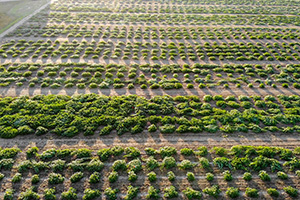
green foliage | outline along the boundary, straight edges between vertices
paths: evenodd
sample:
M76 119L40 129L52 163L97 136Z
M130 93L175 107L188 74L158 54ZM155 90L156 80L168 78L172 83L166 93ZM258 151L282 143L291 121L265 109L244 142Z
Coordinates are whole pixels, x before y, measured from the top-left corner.
M100 182L101 178L101 174L99 172L95 172L91 174L89 178L89 182L92 184L95 184Z
M129 185L127 189L127 193L125 197L123 198L126 200L131 200L135 198L135 196L136 198L139 191L139 187L134 187L130 185Z
M118 180L118 176L119 176L117 172L114 171L110 173L108 177L109 182L112 183L116 182Z
M260 195L258 195L258 190L254 188L247 187L245 192L246 196L254 198L256 198Z
M61 197L63 200L76 200L77 198L76 189L72 187L70 187L68 191L62 192Z
M293 186L286 186L288 187L284 187L283 190L290 196L296 198L294 197L298 197L298 190L297 189L292 187Z
M190 182L195 180L195 177L194 173L191 172L187 172L186 177L187 175L187 180L190 181Z
M200 191L195 190L189 187L188 187L184 190L183 191L184 194L189 200L194 199L201 199L202 195Z
M157 180L156 173L155 172L151 172L147 174L148 180L151 182L153 182Z
M243 179L247 181L251 181L252 179L252 174L248 172L245 172L243 176Z
M20 197L19 195L18 200L30 200L28 199L32 200L36 200L40 199L40 195L39 195L30 188L31 189L27 189L25 192L21 192Z
M70 178L70 179L72 183L79 182L84 176L85 175L81 172L77 172L73 174Z
M209 195L210 196L217 198L219 195L221 191L222 190L220 190L218 185L214 185L211 187L207 187L204 189L203 190L204 193Z
M229 187L228 189L227 187L226 195L231 198L237 198L239 195L239 189L234 187Z
M177 192L175 187L174 186L170 186L164 189L164 197L167 198L173 198L178 197L178 192Z
M148 199L158 199L159 197L159 190L154 188L155 187L151 186L148 188L148 191L146 197Z
M60 184L64 182L64 177L60 174L54 173L50 173L48 177L48 183L53 185L54 184Z
M210 173L206 173L206 180L209 181L213 181L214 179L214 174Z
M169 171L167 174L168 180L172 182L173 181L174 181L176 177L174 173L175 172Z
M117 197L118 189L112 189L110 186L108 189L107 187L104 191L104 193L107 199L109 200L113 200L117 199Z
M165 157L163 160L161 165L163 165L161 166L167 169L171 169L170 168L176 167L176 160L172 157Z
M84 189L84 194L82 198L84 200L92 200L97 198L101 196L101 192L98 190L86 189L85 191Z
M267 191L268 194L273 197L279 197L279 193L277 189L273 188L268 188Z

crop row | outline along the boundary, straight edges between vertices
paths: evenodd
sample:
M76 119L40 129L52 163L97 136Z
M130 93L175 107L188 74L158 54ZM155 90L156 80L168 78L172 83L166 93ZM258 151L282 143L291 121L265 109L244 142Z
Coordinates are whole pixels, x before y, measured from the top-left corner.
M136 0L113 0L109 2L105 0L83 0L79 2L75 0L59 0L58 3L66 3L70 4L79 3L91 3L106 4L111 3L112 5L121 4L133 4L142 5L152 3L160 4L164 4L187 5L193 4L198 5L247 5L254 5L252 6L261 5L266 6L270 5L277 6L281 5L282 6L299 6L298 2L295 0L264 0L260 1L252 0L248 1L244 0L158 0L154 1Z
M49 25L42 27L39 25L34 25L30 23L25 25L7 35L7 37L57 37L80 38L121 39L145 39L160 40L166 39L183 40L199 40L197 39L206 40L217 40L231 39L238 40L240 39L245 40L265 40L263 39L272 40L296 40L300 39L299 29L264 28L248 28L246 27L236 28L176 28L172 27L168 28L143 27L132 28L134 27L117 26L113 27L109 26L105 27L102 26L98 27L94 26L92 27L76 25L70 25L66 26L62 25Z
M300 119L299 108L300 97L295 95L291 96L278 95L278 98L271 96L262 97L258 96L249 97L245 96L229 96L225 98L219 95L213 96L208 95L204 96L203 100L196 96L178 96L173 98L169 96L158 96L148 99L134 95L114 97L102 96L94 94L87 94L85 95L78 95L71 97L67 96L53 95L46 96L42 95L38 95L31 98L24 96L16 98L6 97L0 100L1 107L0 114L0 125L1 129L0 136L3 138L12 138L18 135L25 137L24 135L32 134L41 135L49 133L66 137L71 137L81 133L87 136L97 133L101 135L106 135L112 133L116 133L120 135L127 133L136 134L146 131L151 132L159 132L163 134L182 133L197 133L206 132L210 133L221 132L225 133L244 132L262 133L268 131L275 132L288 133L299 132L300 128L299 123Z
M146 60L172 60L179 59L184 60L188 59L193 61L198 60L204 60L208 58L210 60L235 60L239 61L252 60L266 60L270 61L277 60L281 61L290 60L300 60L299 51L300 53L299 43L270 43L262 44L258 42L256 43L236 43L232 42L228 43L206 42L204 44L194 43L176 43L172 42L168 43L163 42L159 44L156 42L151 43L147 42L122 42L114 43L111 41L90 42L84 41L80 42L73 40L72 42L55 40L56 41L47 40L29 41L25 40L11 41L4 43L0 46L0 52L3 59L21 58L26 59L30 58L35 59L39 58L44 59L50 58L55 59L59 58L64 59L77 59L81 58L88 59L121 59L126 60L130 59L139 60L142 58Z
M203 6L189 6L167 5L148 4L141 6L138 4L131 4L111 6L112 5L90 4L86 3L77 5L66 3L57 2L52 4L50 9L51 11L70 12L96 12L119 13L158 13L162 14L166 13L195 14L208 14L206 13L215 14L219 13L232 14L286 14L298 15L300 11L300 7L288 7L284 6L268 7L239 6Z
M103 194L108 199L133 199L138 196L149 199L183 197L189 199L198 199L204 196L217 197L221 195L233 198L243 195L250 197L257 197L261 195L259 191L267 190L268 196L277 197L281 194L292 197L298 197L298 188L294 187L291 180L296 181L300 176L299 147L292 150L274 147L234 146L230 149L215 147L209 150L204 146L195 149L183 148L178 151L173 147L166 146L156 150L152 148L146 148L142 151L134 147L127 147L115 146L95 151L84 149L49 149L41 152L37 147L29 148L18 156L20 150L16 148L0 149L0 181L6 185L10 184L9 188L1 189L5 200L11 199L19 193L18 199L22 200L29 199L38 199L42 196L46 199L55 199L60 195L61 199L74 200L79 196L86 200L95 199ZM26 182L21 191L19 185ZM233 187L236 183L243 186ZM255 186L257 182L261 186Z
M52 12L50 14L47 12L41 12L41 13L31 18L32 23L33 22L59 23L70 24L68 23L77 24L89 23L96 24L100 23L117 24L144 23L148 24L177 25L183 24L194 25L261 25L270 25L285 26L290 25L299 26L299 16L279 15L228 15L226 14L216 15L178 14L136 14L114 13L116 14L108 13L80 13L78 12L74 13Z
M277 65L252 65L248 64L240 65L223 65L195 64L191 66L186 64L181 66L179 65L148 65L150 64L140 65L135 64L128 66L110 64L105 66L100 64L76 63L46 64L22 63L14 63L12 64L4 64L0 66L0 86L3 87L15 85L19 87L32 87L39 86L44 88L49 87L54 89L63 87L68 88L76 87L80 89L84 89L88 87L92 89L98 88L102 89L115 88L124 88L133 89L137 87L144 89L181 89L186 85L189 90L195 87L204 88L210 88L218 86L229 87L233 86L238 87L247 86L251 88L257 85L261 88L269 86L276 87L280 84L284 87L288 87L292 86L298 90L300 87L300 66L296 64L290 64L285 66Z

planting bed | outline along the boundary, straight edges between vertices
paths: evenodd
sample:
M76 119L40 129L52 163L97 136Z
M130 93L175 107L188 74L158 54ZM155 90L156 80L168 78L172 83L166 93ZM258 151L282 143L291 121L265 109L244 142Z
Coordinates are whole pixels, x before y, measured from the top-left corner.
M295 0L264 0L258 1L230 0L56 0L29 19L24 19L22 25L10 28L5 37L0 36L0 148L0 199L34 200L39 199L51 200L100 199L229 199L297 199L300 188L300 140L298 136L300 132L300 33L299 2Z
M274 147L235 146L228 149L220 147L206 148L205 146L177 149L171 146L165 146L158 149L149 148L141 149L131 147L111 146L113 147L93 150L84 148L78 149L50 149L41 150L37 147L29 147L21 151L17 148L2 149L0 153L1 183L1 194L5 200L15 197L19 199L38 199L42 197L46 199L96 199L102 197L109 199L132 199L136 197L144 199L168 198L176 198L195 199L213 197L232 198L236 197L245 198L274 198L280 196L280 199L285 199L298 197L299 188L298 184L300 171L299 148L289 149Z

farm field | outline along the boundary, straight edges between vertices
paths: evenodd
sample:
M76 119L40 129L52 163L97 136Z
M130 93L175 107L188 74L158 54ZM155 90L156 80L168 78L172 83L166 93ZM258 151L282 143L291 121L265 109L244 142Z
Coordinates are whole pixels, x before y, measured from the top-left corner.
M27 13L26 8L19 4L27 4L30 0L5 2L0 2L0 10L16 13L16 5L28 15L0 35L0 200L29 200L42 199L46 200L139 199L298 199L300 190L300 41L300 8L298 0L167 0L68 0L30 1L33 10Z

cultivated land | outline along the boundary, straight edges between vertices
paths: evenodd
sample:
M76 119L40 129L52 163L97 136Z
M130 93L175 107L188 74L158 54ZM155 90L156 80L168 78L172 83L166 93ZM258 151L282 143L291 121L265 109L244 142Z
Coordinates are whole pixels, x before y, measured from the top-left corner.
M35 1L0 1L0 10L5 16L0 15L0 32L4 31L3 27L15 21L19 22L0 35L0 148L0 199L8 200L63 199L69 200L82 199L198 199L253 199L297 199L300 191L300 152L299 148L300 118L300 6L299 1L281 0L248 1L242 0L80 0ZM30 13L29 17L19 20Z

